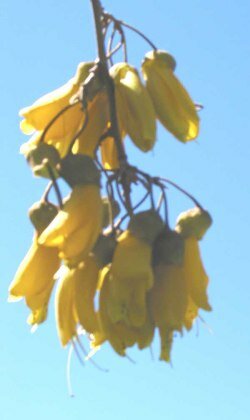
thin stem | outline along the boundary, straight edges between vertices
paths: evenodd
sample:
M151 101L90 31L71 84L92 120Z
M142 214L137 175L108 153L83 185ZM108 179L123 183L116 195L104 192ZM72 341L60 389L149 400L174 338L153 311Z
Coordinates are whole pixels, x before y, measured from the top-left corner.
M41 198L41 201L48 202L48 196L50 192L52 187L53 187L53 181L50 181L45 190L44 193Z
M71 141L68 151L68 153L72 152L73 147L77 139L82 133L85 129L88 123L89 119L88 113L88 109L86 106L85 113L85 118L81 128L78 131L74 136L72 140Z
M164 178L159 178L160 181L163 181L171 185L178 190L191 199L195 204L198 207L202 210L203 210L203 208L199 202L189 193L177 184L174 182L168 179Z
M60 209L64 208L63 207L63 205L62 196L56 180L53 170L50 165L48 161L46 165L48 171L54 187L58 202Z
M91 1L94 17L98 50L98 53L103 80L106 87L108 97L110 116L110 120L112 131L112 135L114 139L116 145L119 163L122 171L127 165L127 156L124 149L122 139L121 139L116 110L115 87L112 79L109 74L108 64L108 60L106 56L104 37L103 24L105 15L103 9L101 5L100 0L89 0ZM125 171L121 177L121 181L123 188L126 206L127 210L131 213L132 212L132 208L130 196L130 183L126 176Z
M125 22L121 21L119 21L120 24L126 27L136 33L140 36L155 50L157 50L157 48L155 44L144 34L141 31L134 27L130 25Z
M41 142L43 142L48 131L51 127L61 115L63 115L66 111L79 103L79 101L75 101L77 102L71 103L67 105L54 116L47 125L44 130L41 136L40 141Z
M143 33L139 30L131 25L121 20L117 19L112 15L106 12L104 12L104 16L108 19L112 20L117 26L123 26L138 34L141 37L155 50L157 50L157 48L155 44Z
M127 157L124 150L120 135L116 113L116 108L115 91L113 81L110 76L108 68L106 55L104 41L104 37L102 25L102 8L99 0L91 0L93 11L95 23L96 34L98 50L98 54L100 62L103 77L105 85L106 85L109 102L110 113L110 117L113 134L118 152L118 157L120 162L125 163L127 162Z

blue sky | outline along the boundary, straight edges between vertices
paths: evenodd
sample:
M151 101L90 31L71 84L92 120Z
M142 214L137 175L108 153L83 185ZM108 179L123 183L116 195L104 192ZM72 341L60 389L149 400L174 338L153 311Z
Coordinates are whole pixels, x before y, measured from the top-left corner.
M72 364L72 381L76 398L68 398L65 370L68 351L61 348L56 335L53 307L47 322L32 335L25 321L28 312L23 303L7 304L7 289L17 267L30 245L32 229L27 217L27 210L41 195L45 183L31 176L30 170L18 150L25 137L19 130L18 110L30 104L41 95L61 85L73 75L78 62L95 58L96 50L89 1L29 0L3 0L0 7L1 64L0 91L2 96L0 118L2 131L0 176L2 199L0 224L2 233L1 246L0 318L1 330L0 363L0 412L2 420L57 418L61 420L90 417L94 420L157 419L180 420L184 418L195 420L248 420L250 416L249 401L249 381L250 375L249 352L250 347L249 310L250 289L249 274L249 144L250 120L249 115L250 33L249 28L250 6L248 0L174 1L155 0L151 2L141 0L121 2L106 0L103 5L109 11L141 29L161 48L170 51L177 59L177 73L196 101L205 104L201 115L201 133L198 140L187 145L180 144L159 126L157 145L152 153L144 155L129 147L132 162L151 173L168 177L193 193L212 214L214 223L201 245L204 262L210 277L209 295L213 308L213 313L202 314L210 328L200 322L198 334L196 330L176 340L173 353L173 367L158 361L158 342L154 343L154 362L148 351L130 353L136 364L120 358L107 345L97 354L95 360L102 366L109 369L109 373L102 373L89 364L82 368L74 358ZM149 47L134 35L129 34L129 58L132 64L138 65ZM170 188L168 196L172 223L180 211L189 207L191 203Z

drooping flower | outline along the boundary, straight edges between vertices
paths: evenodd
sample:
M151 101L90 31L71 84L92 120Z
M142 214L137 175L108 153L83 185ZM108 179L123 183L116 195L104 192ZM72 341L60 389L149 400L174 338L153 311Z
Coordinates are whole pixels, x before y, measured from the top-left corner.
M96 311L95 309L94 300L97 288L99 269L100 271L100 265L99 265L96 257L91 253L75 270L74 279L75 277L75 308L78 320L82 327L88 332L92 334L99 329Z
M109 116L109 107L107 95L105 91L98 93L91 103L89 104L88 111L88 120L87 124L85 128L79 136L74 145L73 149L73 153L80 153L94 158L96 150L98 146L101 136L108 130Z
M70 104L70 100L77 92L81 84L87 77L91 68L95 63L80 63L75 76L64 85L50 93L45 95L36 101L29 107L24 108L20 111L20 115L24 118L21 123L21 130L26 134L31 134L36 130L42 132L57 114ZM76 133L84 118L81 104L79 103L71 107L56 119L47 132L45 142L47 138L52 141L61 140L72 136Z
M11 301L18 300L21 298L25 298L27 306L31 309L32 313L27 321L32 324L37 324L43 322L46 317L48 301L55 282L54 277L55 274L59 268L60 262L58 255L58 249L51 249L38 244L36 235L30 249L20 265L12 282L9 288L9 298Z
M122 233L118 239L118 244L115 250L110 271L110 298L108 305L109 316L113 322L123 321L128 325L135 327L140 327L145 323L146 317L146 293L153 285L153 273L151 264L152 256L152 244L162 227L162 221L156 212L150 211L146 211L133 215L126 231Z
M118 239L118 244L114 256L110 273L110 283L111 295L108 304L109 315L112 321L115 322L123 320L129 325L139 327L145 322L146 314L146 291L152 287L153 283L153 275L151 265L151 246L139 240L126 230Z
M74 278L75 270L64 266L64 272L61 277L57 286L55 298L55 312L56 324L59 337L62 345L65 346L77 335L77 327L78 321L75 309L75 280Z
M178 139L183 142L195 139L198 135L199 129L199 119L195 105L186 90L174 74L176 64L174 59L169 53L159 50L148 52L142 64L142 72L146 82L146 86L153 102L157 117L164 126L169 131Z
M116 98L117 113L120 129L129 135L136 146L143 151L146 152L152 149L155 143L156 137L156 119L154 108L150 97L145 87L142 83L137 70L133 67L126 63L118 63L111 67L110 74L114 81L115 86Z
M102 163L105 169L110 170L115 170L119 168L119 162L117 150L114 139L115 138L109 137L102 141L102 142L100 146L101 153Z
M63 209L59 211L55 218L39 237L39 243L49 247L58 247L60 250L60 256L65 259L73 257L83 252L87 256L93 247L97 239L102 227L102 203L98 185L86 185L79 185L74 187L69 197L65 199Z
M202 262L199 249L199 245L197 239L192 237L186 239L185 242L184 267L186 280L189 294L193 301L195 305L205 310L210 311L211 307L208 301L207 292L207 288L209 280L204 268Z
M115 351L121 356L125 356L127 348L131 347L137 343L138 347L141 349L148 347L152 342L154 334L154 325L151 318L149 316L148 311L146 311L146 318L144 323L139 327L132 327L122 320L114 322L110 317L108 305L110 300L112 297L110 287L111 287L110 276L110 268L105 267L103 272L100 290L99 303L99 308L97 313L99 324L99 329L93 334L92 347L97 347L107 340Z

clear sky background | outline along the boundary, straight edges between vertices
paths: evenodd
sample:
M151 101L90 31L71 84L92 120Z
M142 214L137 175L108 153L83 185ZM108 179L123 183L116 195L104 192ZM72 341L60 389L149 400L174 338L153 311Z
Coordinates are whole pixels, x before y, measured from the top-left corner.
M120 1L104 0L106 9L141 29L161 48L170 51L178 61L177 74L197 102L203 103L205 107L201 114L201 134L197 141L184 146L159 127L157 145L152 153L143 155L131 147L132 161L151 173L172 179L194 194L212 214L214 223L201 244L204 263L210 278L209 295L214 312L202 314L210 328L200 322L197 329L175 340L173 352L173 367L158 361L159 342L154 343L154 362L148 350L129 352L137 364L118 357L107 344L94 358L103 367L109 369L109 373L102 373L89 364L82 368L74 357L72 364L72 379L75 398L68 397L65 370L68 351L61 348L56 333L52 306L48 321L32 335L26 322L28 311L22 302L14 304L7 303L7 289L17 267L30 245L33 230L27 218L27 209L42 193L44 182L34 178L19 151L20 144L27 139L19 130L18 109L31 104L37 98L66 82L74 73L78 62L95 58L96 52L89 0L23 0L2 0L0 7L1 62L0 73L1 110L0 114L1 134L0 176L1 188L0 226L1 230L0 301L0 420L86 419L99 420L156 419L249 420L250 337L249 218L249 168L250 154L249 143L250 121L249 113L250 59L250 4L248 0L197 0L155 1L135 0ZM129 35L129 60L138 66L148 46L134 35ZM172 223L180 211L190 207L190 203L170 188L168 196Z

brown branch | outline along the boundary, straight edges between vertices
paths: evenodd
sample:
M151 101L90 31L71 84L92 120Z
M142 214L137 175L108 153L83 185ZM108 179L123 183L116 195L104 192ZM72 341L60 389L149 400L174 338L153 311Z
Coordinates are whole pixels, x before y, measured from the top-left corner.
M104 39L103 22L103 10L101 5L100 0L91 0L94 18L99 60L99 64L104 83L107 91L108 100L109 104L110 118L111 127L112 131L112 135L114 139L117 150L118 158L121 171L121 183L123 188L124 196L126 207L129 213L132 213L132 208L130 196L130 182L126 175L126 167L128 164L127 160L127 156L124 149L123 144L120 133L116 111L116 107L115 88L114 83L112 79L109 74L109 70L108 65L106 54Z

